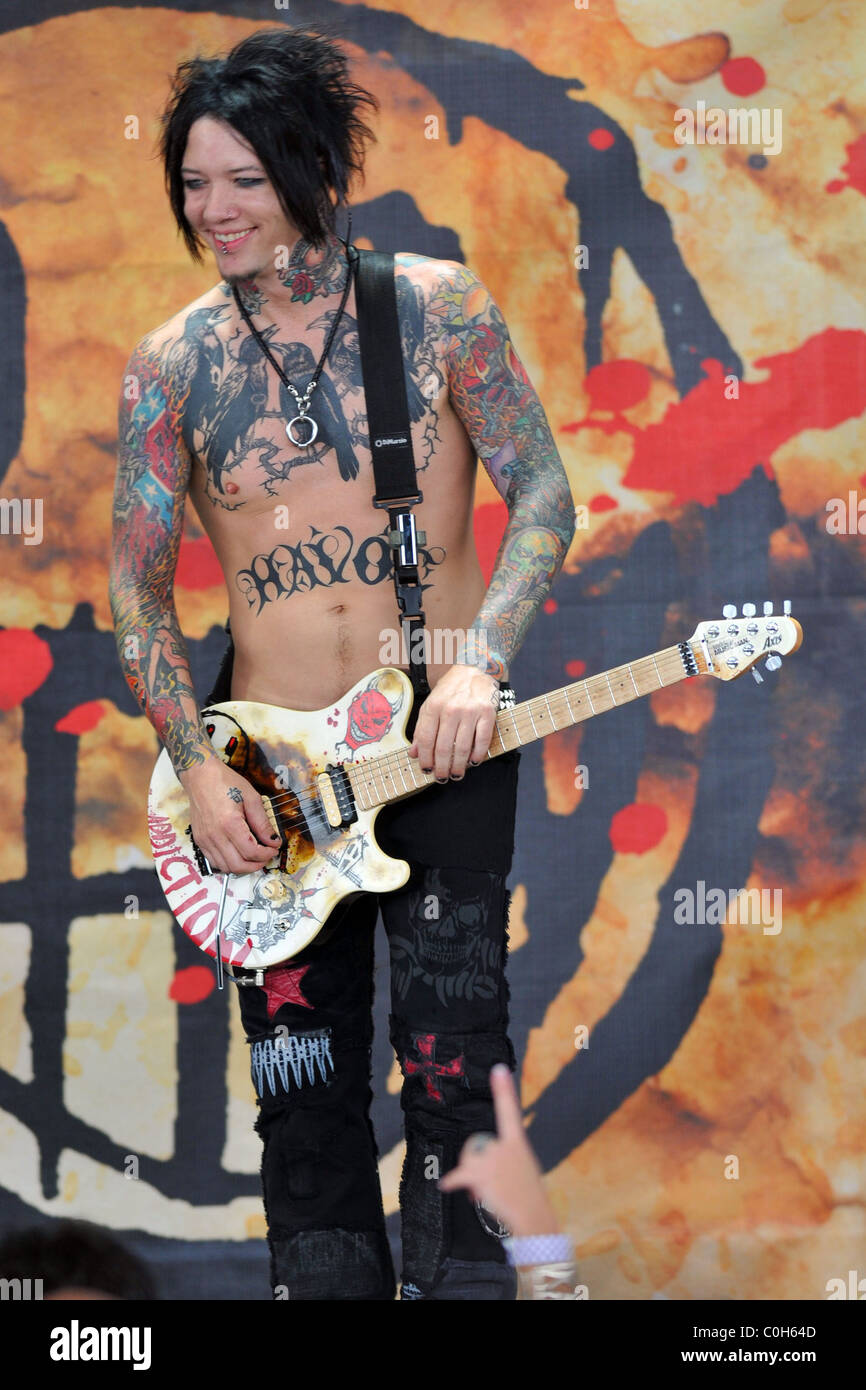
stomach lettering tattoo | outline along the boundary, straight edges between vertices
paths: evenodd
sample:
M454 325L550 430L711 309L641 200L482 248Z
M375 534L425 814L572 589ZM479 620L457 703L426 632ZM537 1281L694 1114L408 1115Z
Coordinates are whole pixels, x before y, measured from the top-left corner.
M351 531L341 524L328 533L311 526L309 539L293 543L282 543L269 552L256 555L248 567L240 570L236 576L237 587L257 615L271 602L322 586L350 583L354 579L371 586L388 579L393 571L386 526L382 533L369 536L356 544ZM418 569L422 581L445 559L446 551L441 547L418 548ZM422 590L431 586L422 582Z

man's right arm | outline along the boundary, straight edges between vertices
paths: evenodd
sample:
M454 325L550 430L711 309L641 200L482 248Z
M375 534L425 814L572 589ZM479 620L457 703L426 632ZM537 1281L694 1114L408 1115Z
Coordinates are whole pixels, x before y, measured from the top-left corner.
M177 775L215 756L200 716L191 678L187 649L178 621L172 592L192 459L181 434L179 407L162 362L165 351L152 336L140 342L127 364L118 412L118 460L113 509L113 537L109 589L118 653L126 680L168 752Z
M262 867L275 853L273 834L259 792L216 755L205 731L192 682L187 650L172 595L192 459L181 430L181 407L164 360L169 344L153 335L141 341L128 363L119 406L118 461L113 514L113 539L109 589L118 652L127 682L166 749L189 798L193 838L216 870L242 874Z

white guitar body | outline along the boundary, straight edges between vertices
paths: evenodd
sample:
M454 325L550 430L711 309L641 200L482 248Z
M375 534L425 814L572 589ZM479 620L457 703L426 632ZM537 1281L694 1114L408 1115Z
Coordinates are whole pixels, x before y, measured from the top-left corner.
M324 769L409 747L405 731L413 700L409 677L395 668L381 668L357 683L337 703L322 710L301 712L253 702L231 701L210 705L201 712L204 724L218 755L269 800L284 839L280 850L262 870L228 877L220 934L223 960L230 966L265 969L298 953L317 935L334 907L343 899L363 891L388 892L403 886L410 876L408 863L387 856L377 844L373 828L380 806L366 811L355 805L356 820L342 828L329 824L315 780ZM157 872L171 911L186 934L203 950L215 958L223 875L203 872L189 832L189 803L166 751L161 752L152 776L148 804L148 829Z

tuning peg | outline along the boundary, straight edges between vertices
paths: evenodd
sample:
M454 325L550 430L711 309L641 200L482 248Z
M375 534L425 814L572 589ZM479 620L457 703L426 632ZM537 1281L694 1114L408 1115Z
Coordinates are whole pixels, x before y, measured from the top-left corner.
M763 683L763 677L760 673L757 668L753 666L751 669L751 673L758 684L759 683Z
M771 616L773 613L773 605L772 601L764 601L763 606L763 614L766 616Z
M731 604L726 604L723 608L722 613L724 618L729 619L735 618L737 615L737 610L735 605Z
M766 659L764 668L770 671L774 671L780 668L782 664L782 659L777 653L771 653Z
M742 615L745 617L753 617L756 612L756 606L752 603L744 603L742 607Z
M791 612L791 602L788 598L783 603L783 612L785 616L790 616Z

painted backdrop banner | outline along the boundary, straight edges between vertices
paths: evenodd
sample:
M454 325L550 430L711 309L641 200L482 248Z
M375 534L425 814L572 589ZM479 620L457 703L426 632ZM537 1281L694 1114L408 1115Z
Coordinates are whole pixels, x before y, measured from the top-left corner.
M491 289L547 413L572 485L579 526L564 570L512 672L521 699L681 641L729 604L792 601L804 646L761 682L692 679L526 750L510 918L513 1033L529 1130L592 1299L825 1299L862 1259L866 1213L866 967L863 962L864 677L866 101L866 9L830 0L731 0L708 9L702 0L456 3L219 3L90 5L69 0L9 0L0 14L0 359L4 384L0 442L0 718L6 753L0 775L0 1217L3 1231L44 1217L81 1216L115 1230L156 1264L166 1295L268 1298L253 1085L235 1003L168 913L149 856L144 804L158 741L127 690L115 653L107 591L118 389L132 346L214 282L213 268L192 266L174 230L153 145L170 75L183 58L226 50L254 29L279 23L332 25L382 108L364 182L354 190L353 236L362 245L466 261ZM176 602L202 699L219 665L227 603L221 571L190 508L177 571ZM383 1190L395 1242L401 1146L398 1067L388 1041L384 953L380 950L374 1075ZM479 469L475 534L488 573L505 523L504 507ZM452 989L443 951L417 963Z

